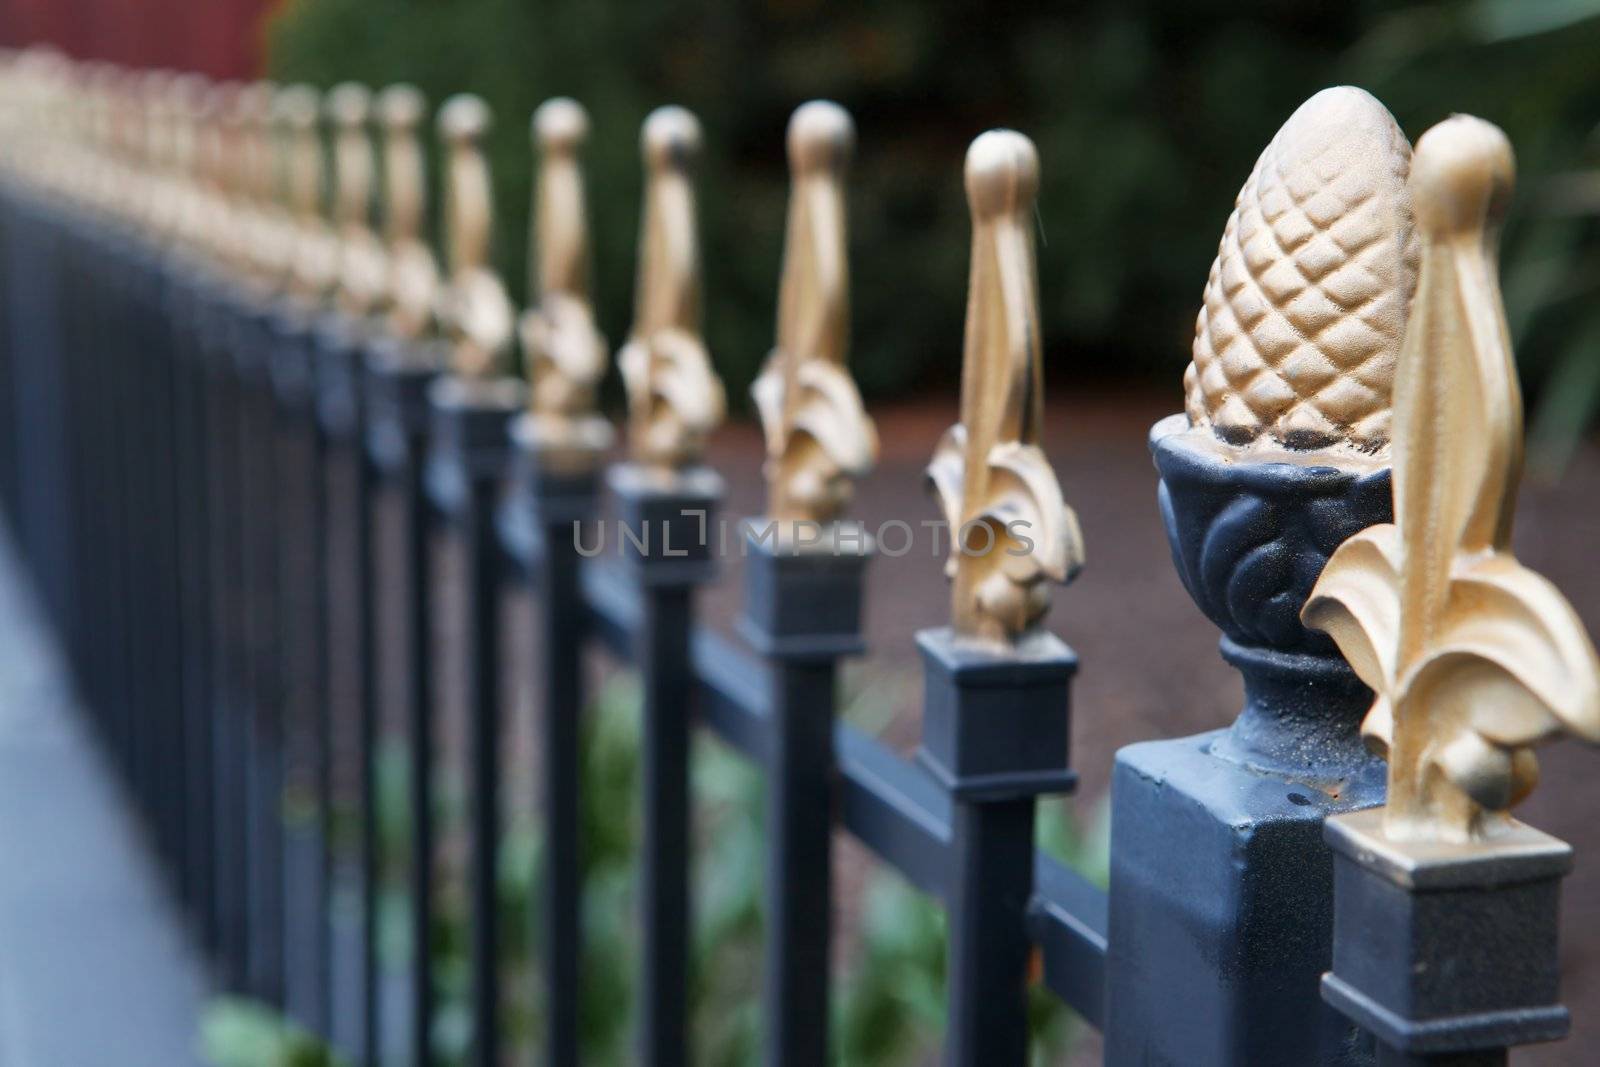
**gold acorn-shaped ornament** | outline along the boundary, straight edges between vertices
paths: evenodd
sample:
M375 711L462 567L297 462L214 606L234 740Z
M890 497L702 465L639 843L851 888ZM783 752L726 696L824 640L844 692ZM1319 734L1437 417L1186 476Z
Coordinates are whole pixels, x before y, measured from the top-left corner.
M965 181L973 228L961 395L961 421L945 433L926 471L953 535L947 572L953 579L952 627L962 637L997 644L1011 643L1034 627L1049 608L1049 583L1067 582L1083 564L1083 544L1076 517L1065 501L1053 470L1039 444L1043 412L1042 356L1039 329L1037 273L1033 229L1040 170L1033 142L1016 131L994 130L977 137L966 156Z
M1373 453L1388 443L1395 367L1416 275L1416 253L1407 180L1411 153L1404 135L1383 105L1361 89L1337 86L1314 95L1296 111L1265 150L1237 198L1209 277L1185 382L1189 421L1238 446L1262 442L1296 449L1346 448Z
M1522 460L1522 409L1495 264L1500 224L1513 187L1513 163L1509 144L1499 128L1471 116L1457 116L1434 127L1419 141L1411 180L1422 247L1420 274L1395 386L1394 523L1368 527L1345 541L1329 559L1302 613L1307 626L1325 631L1376 697L1361 729L1390 764L1383 833L1395 841L1464 843L1490 838L1514 825L1505 812L1534 788L1538 767L1530 746L1563 731L1600 744L1600 659L1573 608L1550 582L1518 563L1511 550L1512 521Z
M828 101L814 101L797 108L788 127L788 151L792 182L778 310L777 344L751 389L767 438L768 519L826 523L837 519L850 499L853 480L870 470L877 452L877 435L845 364L849 326L849 282L844 177L855 142L854 122L843 108Z

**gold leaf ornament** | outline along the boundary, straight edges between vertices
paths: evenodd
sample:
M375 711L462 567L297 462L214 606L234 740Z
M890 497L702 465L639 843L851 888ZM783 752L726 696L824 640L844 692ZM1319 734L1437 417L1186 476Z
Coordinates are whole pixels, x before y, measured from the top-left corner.
M855 144L854 123L843 107L828 101L814 101L798 107L791 119L787 136L791 184L779 302L776 345L751 389L765 432L767 453L768 519L827 523L839 518L852 496L852 480L868 473L877 455L877 435L846 366L849 337L849 278L844 179Z
M1538 771L1531 745L1563 732L1600 744L1600 662L1579 618L1553 584L1519 564L1511 552L1511 526L1522 459L1522 409L1497 277L1498 230L1514 184L1511 146L1497 126L1469 116L1456 116L1431 129L1417 144L1411 186L1422 249L1420 274L1395 382L1394 523L1369 528L1346 541L1330 559L1302 613L1306 625L1328 632L1376 698L1362 731L1389 760L1389 789L1383 832L1396 841L1468 842L1488 838L1512 824L1505 812L1534 788Z
M953 579L952 625L959 635L991 643L1009 644L1035 626L1049 607L1049 583L1069 582L1084 562L1082 535L1039 442L1044 409L1033 214L1039 181L1038 155L1031 141L1017 131L994 130L977 137L966 156L965 181L973 228L962 376L961 421L943 436L926 472L954 536L946 571Z

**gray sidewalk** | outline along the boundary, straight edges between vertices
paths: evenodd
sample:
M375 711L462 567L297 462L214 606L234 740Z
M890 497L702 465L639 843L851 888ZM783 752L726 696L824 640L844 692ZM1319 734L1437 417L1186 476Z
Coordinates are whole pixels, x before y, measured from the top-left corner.
M196 1050L199 1011L205 997L203 968L159 879L142 837L77 708L63 668L20 573L9 534L0 527L0 1067L187 1067L200 1063Z

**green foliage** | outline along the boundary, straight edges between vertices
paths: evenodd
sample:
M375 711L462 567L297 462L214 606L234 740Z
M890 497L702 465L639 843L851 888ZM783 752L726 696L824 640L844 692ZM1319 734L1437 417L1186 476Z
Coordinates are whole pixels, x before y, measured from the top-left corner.
M1035 137L1044 163L1039 222L1044 338L1052 367L1072 377L1152 375L1176 394L1204 278L1230 202L1261 148L1299 102L1320 87L1347 80L1375 91L1413 136L1452 111L1474 111L1506 127L1517 147L1524 186L1517 214L1541 214L1541 178L1579 165L1600 105L1600 4L1593 0L1378 0L1338 5L1279 0L1100 0L1074 5L927 5L898 0L638 3L598 0L287 0L269 26L271 73L283 81L415 81L436 102L459 90L485 95L500 118L490 146L500 215L498 257L514 292L522 290L531 164L525 121L540 100L563 93L582 99L594 117L589 162L599 316L614 342L628 330L640 188L636 130L651 106L677 101L698 111L708 132L700 195L706 252L707 340L737 403L770 345L787 184L782 133L791 108L812 96L837 98L857 115L860 142L851 186L856 372L869 397L955 382L962 331L968 228L959 172L967 141L986 127L1009 124ZM1554 236L1524 238L1515 218L1507 253L1507 287L1530 386L1552 377L1600 397L1593 333L1572 302L1592 296L1600 268L1591 224L1570 217L1546 221ZM1543 435L1568 443L1596 405L1569 396Z
M333 1055L321 1042L284 1020L275 1010L253 1001L223 997L209 1004L201 1024L201 1050L207 1061L216 1067L344 1067L344 1062Z
M700 732L692 753L694 914L691 942L690 1009L695 1062L715 1067L735 1067L759 1061L765 796L760 770L714 739ZM580 736L583 923L580 1035L584 1062L621 1067L634 1061L632 1035L639 947L635 901L640 839L640 694L635 676L612 677L583 717ZM881 868L868 882L855 956L835 987L832 1038L839 1062L887 1067L924 1062L936 1051L944 1025L945 921L942 909L891 871ZM537 980L543 852L536 822L517 816L502 839L498 880L507 1037L525 1058L535 1055L543 1024L544 993ZM380 968L393 972L408 967L410 956L406 878L409 816L406 749L391 740L380 747L375 765L380 864L378 895ZM206 1013L201 1044L214 1067L340 1067L324 1046L258 1003L220 998ZM440 878L440 916L431 943L440 998L433 1049L442 1064L464 1063L470 1039L466 896ZM1065 800L1041 805L1039 845L1100 883L1106 879L1108 817L1102 804L1086 833L1077 826ZM1052 995L1036 989L1030 1008L1035 1062L1058 1061L1079 1033L1077 1021ZM883 697L902 683L890 677L875 679L844 704L846 716L864 729L888 723ZM458 782L442 773L435 816L445 834L464 817Z

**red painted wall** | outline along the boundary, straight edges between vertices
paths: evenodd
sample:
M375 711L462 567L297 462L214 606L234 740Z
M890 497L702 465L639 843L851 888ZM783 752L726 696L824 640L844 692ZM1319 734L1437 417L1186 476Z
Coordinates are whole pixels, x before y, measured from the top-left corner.
M276 0L0 0L0 43L11 48L46 42L74 57L100 59L132 67L193 70L215 78L252 78L263 69L261 22Z

